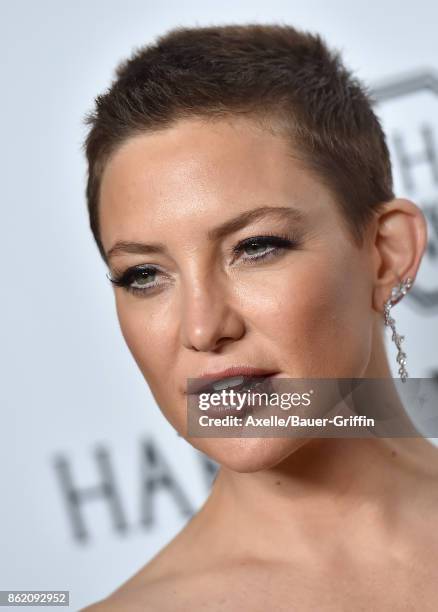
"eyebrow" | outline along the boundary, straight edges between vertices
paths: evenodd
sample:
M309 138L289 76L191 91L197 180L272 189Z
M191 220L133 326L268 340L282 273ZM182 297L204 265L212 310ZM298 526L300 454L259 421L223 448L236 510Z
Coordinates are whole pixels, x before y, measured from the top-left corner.
M209 240L215 241L241 229L251 222L270 216L276 216L280 218L286 218L294 223L299 224L303 223L305 216L302 210L289 206L277 207L267 206L263 206L243 213L235 217L208 231L207 236ZM164 253L168 250L163 243L147 243L131 241L118 241L107 251L107 258L109 259L117 254L151 254Z

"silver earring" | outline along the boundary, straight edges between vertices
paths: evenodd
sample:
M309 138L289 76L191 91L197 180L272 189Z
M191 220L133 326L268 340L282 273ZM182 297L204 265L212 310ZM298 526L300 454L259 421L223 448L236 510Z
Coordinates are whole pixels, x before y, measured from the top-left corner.
M413 284L413 279L409 277L404 281L402 281L397 285L393 287L390 298L384 303L384 309L385 325L391 326L392 332L392 339L396 344L398 351L397 357L396 359L400 366L398 371L402 382L406 382L408 375L406 368L406 353L401 350L401 343L405 337L397 333L395 327L395 322L394 318L390 316L390 309L404 297Z

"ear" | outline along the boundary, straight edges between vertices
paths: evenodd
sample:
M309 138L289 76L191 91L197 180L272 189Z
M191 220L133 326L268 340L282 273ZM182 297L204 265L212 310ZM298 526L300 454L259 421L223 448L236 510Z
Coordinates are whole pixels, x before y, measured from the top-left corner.
M378 216L376 220L374 239L375 269L373 300L373 306L378 312L382 313L384 309L384 304L391 294L392 288L407 277L411 277L414 281L422 258L427 245L427 223L424 215L420 208L410 200L400 198L396 198L387 203Z

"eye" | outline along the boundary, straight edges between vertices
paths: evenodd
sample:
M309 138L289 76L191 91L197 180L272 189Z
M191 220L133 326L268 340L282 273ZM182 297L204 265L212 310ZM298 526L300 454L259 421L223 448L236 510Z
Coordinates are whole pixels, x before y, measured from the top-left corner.
M137 266L130 268L123 272L115 270L113 276L106 276L114 285L122 287L130 293L144 295L165 284L163 281L164 273L154 266L147 265L149 266Z
M239 256L244 255L241 259L251 262L255 260L259 260L278 256L286 250L297 248L300 243L297 239L289 236L288 235L264 235L248 238L238 243L233 249L233 254Z
M238 257L244 255L241 259L246 262L252 263L281 255L284 251L299 248L301 241L295 237L284 235L274 234L276 235L265 235L250 237L238 243L232 250L233 255ZM127 291L137 295L145 296L152 293L154 290L166 285L168 281L168 277L157 266L146 265L130 267L122 272L115 269L111 276L107 276L111 283L115 285L123 288Z

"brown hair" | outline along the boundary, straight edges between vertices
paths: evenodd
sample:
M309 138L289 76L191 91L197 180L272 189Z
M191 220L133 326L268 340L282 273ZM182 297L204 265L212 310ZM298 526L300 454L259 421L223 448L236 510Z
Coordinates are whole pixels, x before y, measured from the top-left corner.
M238 24L197 27L177 27L158 37L154 43L135 49L130 58L121 62L114 71L116 77L106 92L96 97L94 110L85 116L84 123L91 126L84 143L88 166L86 194L90 226L102 257L107 262L100 236L98 208L100 180L106 162L117 147L133 135L164 129L182 118L199 117L212 120L226 116L243 115L261 121L262 127L278 126L294 147L294 151L332 192L356 244L362 244L364 228L378 208L394 197L389 153L382 128L372 109L372 99L366 88L342 63L339 52L329 49L320 35L298 30L289 25Z

